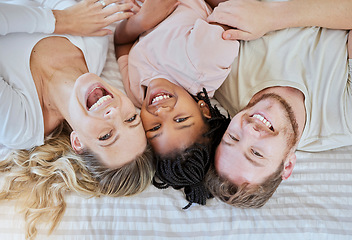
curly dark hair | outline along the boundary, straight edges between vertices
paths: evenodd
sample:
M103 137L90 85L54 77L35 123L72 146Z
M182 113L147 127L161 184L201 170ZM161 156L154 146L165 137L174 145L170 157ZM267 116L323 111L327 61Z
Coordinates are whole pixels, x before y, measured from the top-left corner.
M175 189L183 189L189 204L182 209L188 209L194 202L205 206L206 200L213 197L209 190L205 187L204 180L206 174L210 166L214 160L215 151L220 142L222 137L230 122L229 114L227 117L222 114L217 107L212 105L204 87L202 92L198 93L196 97L193 96L196 102L202 100L208 105L210 112L210 118L203 118L209 130L203 134L201 139L184 150L178 150L165 156L160 155L156 155L156 172L153 181L154 186L161 189L167 188L171 186Z

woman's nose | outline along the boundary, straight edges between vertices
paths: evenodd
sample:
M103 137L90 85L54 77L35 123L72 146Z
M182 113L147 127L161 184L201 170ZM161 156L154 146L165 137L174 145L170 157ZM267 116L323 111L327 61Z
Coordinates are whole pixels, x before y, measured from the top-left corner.
M113 107L107 109L106 110L104 114L104 118L110 118L114 117L117 113L117 109Z

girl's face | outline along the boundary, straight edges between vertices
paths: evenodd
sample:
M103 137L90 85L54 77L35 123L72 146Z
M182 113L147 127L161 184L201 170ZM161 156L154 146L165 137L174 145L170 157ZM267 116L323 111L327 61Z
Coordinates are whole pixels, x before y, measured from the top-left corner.
M81 76L76 80L70 100L69 109L69 119L67 120L73 129L71 136L71 143L73 148L79 153L86 147L98 155L104 165L111 168L117 168L131 161L138 155L142 153L146 147L147 143L140 116L138 115L134 106L127 96L117 89L109 85L96 75L91 73L88 73Z
M206 104L202 101L196 102L188 92L183 87L176 85L165 79L153 79L148 86L146 94L141 110L141 116L146 135L148 140L156 153L162 155L168 154L176 150L184 149L193 144L201 135L207 131L207 127L202 116L209 116L209 110Z

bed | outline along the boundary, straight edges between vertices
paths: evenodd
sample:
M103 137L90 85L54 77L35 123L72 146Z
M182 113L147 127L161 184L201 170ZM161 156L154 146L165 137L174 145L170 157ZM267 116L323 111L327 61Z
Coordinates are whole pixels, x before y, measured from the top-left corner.
M187 210L181 209L188 204L182 192L178 190L170 189L160 190L151 185L142 193L132 197L123 197L117 198L111 197L89 198L72 193L68 193L66 197L67 207L64 217L52 234L48 236L48 228L45 224L39 225L39 232L36 239L55 240L65 240L90 239L94 240L115 239L148 239L152 240L163 239L258 239L262 240L285 239L304 239L335 240L352 239L352 146L318 153L298 152L296 166L291 177L280 185L276 192L264 207L257 209L240 209L229 206L216 199L208 200L206 207L194 204ZM16 210L16 201L0 201L0 240L19 239L23 240L25 235L24 220L23 215ZM107 61L102 76L106 80L119 88L123 89L114 54L111 36ZM0 147L0 154L4 154L7 150Z

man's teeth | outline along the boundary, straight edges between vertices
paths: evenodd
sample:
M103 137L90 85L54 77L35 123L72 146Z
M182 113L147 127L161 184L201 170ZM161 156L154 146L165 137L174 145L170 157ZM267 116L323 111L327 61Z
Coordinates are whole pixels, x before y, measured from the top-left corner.
M103 96L95 103L89 108L89 111L93 110L97 108L101 105L106 101L112 98L110 95L106 95L104 96Z
M270 122L262 116L258 114L254 114L253 117L254 118L258 119L262 122L270 129L272 126Z
M151 103L153 104L154 103L164 99L169 99L170 97L170 96L166 94L167 95L159 95L153 98Z

